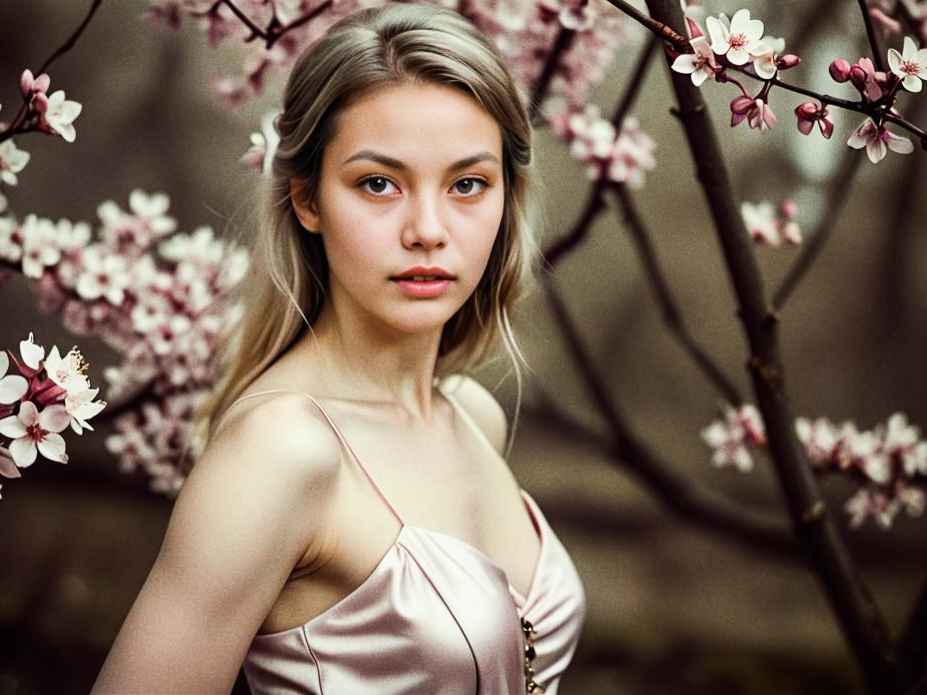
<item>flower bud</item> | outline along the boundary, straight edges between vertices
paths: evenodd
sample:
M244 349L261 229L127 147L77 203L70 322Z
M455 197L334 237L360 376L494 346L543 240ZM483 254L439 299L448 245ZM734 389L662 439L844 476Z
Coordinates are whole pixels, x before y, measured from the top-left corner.
M45 114L48 108L48 97L44 92L40 92L33 95L30 105L32 109L41 116Z
M792 68L796 66L801 62L801 58L794 54L787 54L782 56L776 60L776 65L780 70L784 70Z
M781 204L781 210L783 215L787 218L792 218L796 215L798 210L797 205L794 200L790 199L784 199Z
M841 58L833 61L828 68L832 79L839 83L844 83L850 78L851 66L847 60Z
M30 95L34 81L34 77L30 69L26 69L21 73L20 84L21 93L24 98L28 99Z
M34 81L32 88L33 93L46 93L50 85L50 78L48 74L42 72Z
M860 87L864 86L867 80L867 75L864 69L857 64L853 64L849 70L849 79L856 85Z

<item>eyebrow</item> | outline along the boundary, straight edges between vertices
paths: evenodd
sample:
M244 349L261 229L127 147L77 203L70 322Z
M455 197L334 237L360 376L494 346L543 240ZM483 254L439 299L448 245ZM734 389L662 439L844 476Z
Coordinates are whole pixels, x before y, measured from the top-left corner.
M361 150L345 160L344 165L357 160L370 160L391 168L405 172L408 168L406 164L399 160L371 150ZM456 171L467 168L480 162L489 161L500 164L499 159L494 155L487 151L483 151L455 162L449 168L450 171Z

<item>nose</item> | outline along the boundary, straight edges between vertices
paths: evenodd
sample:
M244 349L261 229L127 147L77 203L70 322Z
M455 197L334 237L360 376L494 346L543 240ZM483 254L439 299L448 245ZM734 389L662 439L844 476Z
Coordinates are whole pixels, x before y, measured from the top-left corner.
M402 236L402 243L405 248L412 249L418 248L428 250L446 246L448 239L448 231L442 202L439 195L433 195L424 193L413 198L412 203L408 206L409 213L403 227Z

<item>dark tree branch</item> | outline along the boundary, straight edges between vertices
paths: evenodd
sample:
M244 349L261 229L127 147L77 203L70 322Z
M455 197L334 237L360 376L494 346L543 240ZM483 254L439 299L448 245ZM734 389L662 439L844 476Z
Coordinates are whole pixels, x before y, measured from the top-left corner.
M626 186L620 183L613 183L610 187L616 198L644 269L644 274L660 307L665 324L699 368L731 404L740 405L744 400L739 390L689 332L681 314L657 259L647 228Z
M715 493L696 486L655 455L639 440L605 388L602 376L598 374L567 309L555 286L554 277L545 274L542 285L575 367L579 370L583 383L605 421L609 432L607 446L612 456L625 463L628 470L673 512L706 528L752 544L779 551L798 552L800 547L782 525L755 516L742 508L735 507ZM607 442L595 435L593 441L603 447ZM566 425L561 417L561 427L582 431Z
M642 86L647 71L659 45L657 37L651 37L642 49L628 82L628 85L613 114L611 121L617 131L620 131L625 118L634 104Z
M776 313L781 310L797 286L802 280L819 256L835 226L840 213L852 187L852 183L859 169L864 155L861 151L851 151L847 153L830 189L824 213L813 233L808 235L801 252L790 268L786 276L774 294L773 306Z
M749 366L759 407L764 419L770 450L788 506L795 532L806 547L808 556L820 579L831 606L871 688L880 692L902 692L902 681L885 621L858 572L827 510L793 429L795 420L787 394L777 332L777 319L766 301L761 274L739 210L718 140L700 92L687 76L669 71L679 104L679 113L702 187L713 218L730 277L740 308L740 313L750 348ZM645 0L654 19L671 26L682 26L684 19L677 0Z
M873 60L878 71L886 71L885 59L873 24L871 15L867 4L867 0L858 0L859 5L865 26L868 39L873 56Z
M542 68L540 75L532 87L529 106L529 115L532 122L536 119L559 64L562 56L570 47L575 37L575 32L560 25L558 33Z
M606 0L613 6L645 27L660 39L670 42L677 51L689 53L693 51L686 36L677 32L666 24L657 21L640 12L632 5L624 0Z
M73 48L79 38L90 22L103 0L93 0L90 9L82 22L62 46L57 49L42 65L36 74L37 75L44 73L53 62L59 57Z

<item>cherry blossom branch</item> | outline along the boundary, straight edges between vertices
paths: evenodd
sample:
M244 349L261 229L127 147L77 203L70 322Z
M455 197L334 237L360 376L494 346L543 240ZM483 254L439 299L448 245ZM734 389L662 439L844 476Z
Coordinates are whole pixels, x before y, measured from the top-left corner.
M859 5L865 26L870 47L873 54L873 60L878 71L885 72L887 69L880 44L877 36L875 30L867 3L867 0L858 0Z
M686 352L700 369L731 404L736 406L742 404L744 400L739 390L689 332L670 290L669 285L658 263L655 251L650 241L650 235L640 215L626 186L621 183L612 183L608 188L616 197L626 224L639 255L652 291L660 306L664 322Z
M800 254L794 262L773 297L773 307L776 312L780 311L798 285L819 256L835 226L839 213L848 197L855 177L859 170L863 155L861 151L852 150L846 154L840 169L836 174L824 209L824 213L815 231L809 235Z
M594 219L604 208L603 194L606 188L606 178L600 177L594 185L580 215L569 233L551 242L543 251L544 260L552 267L564 256L584 240ZM645 46L640 53L626 87L610 120L618 132L624 120L635 100L643 83L643 78L655 52L657 44L656 39L651 39Z
M611 121L617 131L620 131L625 118L636 100L644 80L643 79L659 45L657 37L653 36L648 41L640 53L630 77L626 88L613 114Z
M35 75L42 75L48 68L57 58L71 50L75 46L77 41L89 24L103 0L92 0L91 6L84 19L71 35L42 65ZM0 144L15 135L33 130L27 126L24 130L23 126L29 115L29 96L24 95L24 101L10 125L0 131Z
M231 0L216 0L208 9L198 13L191 13L195 16L207 16L218 11L219 6L226 6L235 16L252 34L245 39L246 43L259 38L265 42L265 46L268 50L287 33L309 22L331 6L333 0L325 0L313 9L290 22L285 25L281 23L277 14L275 5L272 6L272 16L266 27L262 28L258 25L242 10Z
M77 41L92 19L103 0L93 0L90 9L82 22L62 46L57 49L42 65L35 74L39 75L46 72L51 63L59 57L73 48Z
M637 10L634 6L624 0L607 0L610 4L624 13L645 27L659 38L672 43L677 50L682 52L689 53L693 52L687 37L677 32L667 25L663 23L659 22Z
M542 279L542 285L574 364L581 374L582 380L597 409L605 419L609 432L607 441L610 452L619 461L623 461L642 484L674 512L709 529L726 533L747 542L760 544L765 547L798 552L800 547L782 525L758 517L729 503L716 494L695 485L651 452L637 437L612 400L604 385L605 381L597 370L555 285L555 279L546 273ZM549 409L544 415L558 417L561 425L570 422L559 416L555 410ZM593 441L602 442L598 436Z
M530 118L533 122L537 116L563 54L571 47L576 33L572 30L560 25L555 41L548 54L540 75L532 88L529 106L529 114Z
M766 303L761 273L739 210L717 137L701 94L688 77L671 71L671 79L679 104L679 114L724 254L751 352L749 366L757 401L765 423L771 454L787 501L795 532L807 549L809 558L820 579L831 606L871 688L880 692L901 692L902 686L886 623L857 570L831 518L794 432L794 418L786 391L777 331L778 320ZM645 0L654 19L672 26L681 26L685 20L677 0Z

